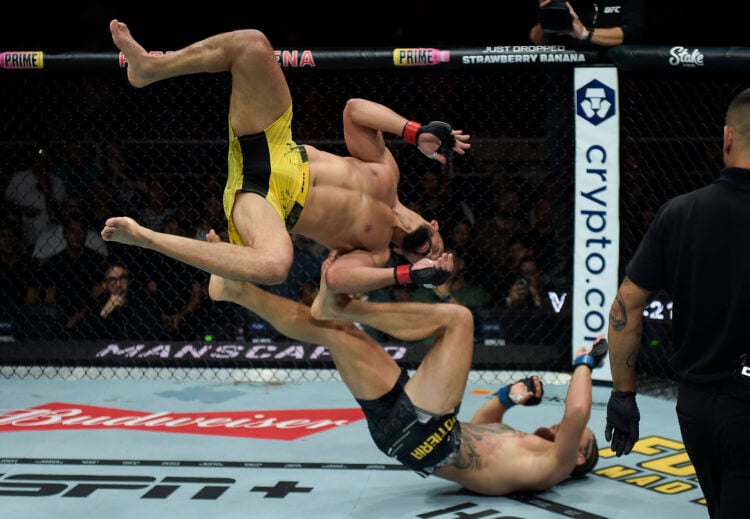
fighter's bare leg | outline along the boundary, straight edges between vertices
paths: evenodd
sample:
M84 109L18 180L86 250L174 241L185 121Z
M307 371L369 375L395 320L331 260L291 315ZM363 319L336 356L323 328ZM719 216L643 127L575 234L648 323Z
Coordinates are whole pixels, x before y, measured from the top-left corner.
M288 337L312 344L321 344L327 346L342 378L356 399L374 399L380 397L391 389L400 375L400 368L385 350L365 332L359 329L350 322L340 321L320 321L312 318L309 307L297 302L270 293L248 282L239 282L212 275L209 284L209 294L212 299L217 300L229 301L247 308L266 321L277 330ZM218 237L209 235L208 240L214 242L218 241Z
M283 73L276 59L273 48L263 33L253 29L240 30L217 34L176 51L164 54L151 54L133 38L127 26L117 20L111 20L110 26L113 42L123 52L128 63L128 79L133 86L142 87L163 79L197 73L211 73L232 71L232 90L230 102L230 122L236 136L260 132L272 124L291 104L291 96Z
M432 336L436 337L434 343L407 385L406 390L414 404L429 411L440 414L448 412L461 402L465 388L468 374L471 368L473 352L473 315L469 309L461 305L420 303L380 303L338 298L338 294L329 293L325 283L325 270L333 259L329 257L324 261L319 294L314 303L313 314L362 323L403 340L418 340Z
M273 257L267 249L263 250L227 243L210 244L200 240L151 230L140 225L130 217L112 217L107 220L101 232L102 239L150 249L207 272L227 278L255 282L262 284L279 284L285 279L292 261L293 252L290 238L285 230L265 243L270 244L278 244L279 249ZM288 249L283 249L284 245L283 237L289 241Z
M471 312L463 306L444 304L437 305L422 303L409 303L367 302L349 298L338 299L326 296L328 288L321 279L320 294L312 306L312 314L320 319L342 319L361 323L382 331L400 339L410 341L420 340L431 336L447 333L449 328L454 329L463 328L458 324L463 320L472 320ZM322 272L326 270L335 259L330 256L324 261Z

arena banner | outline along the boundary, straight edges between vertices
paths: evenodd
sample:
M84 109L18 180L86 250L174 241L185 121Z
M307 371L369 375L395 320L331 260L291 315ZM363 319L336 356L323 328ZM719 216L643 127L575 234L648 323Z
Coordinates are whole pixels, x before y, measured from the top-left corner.
M605 56L594 50L569 49L560 45L491 45L483 47L446 49L426 47L359 49L284 48L275 50L278 62L284 69L293 70L316 69L343 70L365 69L420 68L428 70L435 67L445 69L492 68L555 66L580 66L610 63L622 71L639 70L744 71L750 69L750 47L694 47L679 45L621 45L613 47ZM53 53L42 51L0 50L0 70L116 70L126 67L126 61L122 52L83 52L77 51ZM152 54L166 54L170 50L155 50Z
M621 45L612 48L608 53L609 57L618 69L622 71L639 70L680 71L745 71L750 70L750 47L695 47L680 45L667 46Z
M0 366L39 366L177 368L266 369L331 369L336 368L326 346L288 341L171 341L131 341L12 341L0 343ZM500 347L475 344L472 368L476 370L496 369L549 371L555 369L564 370L570 362L561 355L559 349L548 345L515 344ZM408 368L417 368L430 348L427 344L394 344L383 344L384 349L401 365Z
M620 183L618 81L617 69L613 67L576 68L574 77L575 143L575 184L574 239L572 356L582 344L590 344L598 335L607 333L609 307L616 294L618 283L619 231L619 187ZM608 359L604 367L594 371L594 379L611 381Z
M475 68L560 66L568 67L601 63L604 57L594 50L570 49L561 45L504 45L455 49L420 47L374 49L328 49L314 48L276 49L275 54L281 67L288 70L318 69L335 70L414 68L468 69ZM17 51L10 50L0 52L0 70L115 70L125 68L127 61L122 52L106 52L102 53L74 52L51 53L42 51ZM160 55L172 52L168 50L155 50L151 54Z

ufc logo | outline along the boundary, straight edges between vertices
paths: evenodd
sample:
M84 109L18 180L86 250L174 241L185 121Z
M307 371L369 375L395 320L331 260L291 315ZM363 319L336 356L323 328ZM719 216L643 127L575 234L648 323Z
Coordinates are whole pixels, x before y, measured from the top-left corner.
M604 9L604 14L619 14L620 12L621 6L606 6Z

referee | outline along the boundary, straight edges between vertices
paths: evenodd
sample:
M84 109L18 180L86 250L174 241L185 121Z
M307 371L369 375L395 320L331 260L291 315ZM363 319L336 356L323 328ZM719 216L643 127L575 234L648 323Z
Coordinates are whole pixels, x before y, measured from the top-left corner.
M711 518L745 517L750 489L750 306L750 89L745 89L733 99L727 110L723 138L724 168L717 179L707 186L672 199L661 207L625 271L626 275L611 306L608 333L613 390L608 403L605 436L617 456L629 453L638 439L639 412L636 403L636 359L641 338L643 311L651 293L664 288L673 298L673 338L675 351L668 361L679 382L676 410L685 447L696 472Z

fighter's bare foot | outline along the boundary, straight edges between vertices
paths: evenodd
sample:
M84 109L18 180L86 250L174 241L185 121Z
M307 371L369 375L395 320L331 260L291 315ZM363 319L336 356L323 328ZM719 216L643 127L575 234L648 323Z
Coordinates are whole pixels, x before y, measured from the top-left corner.
M322 262L321 271L320 285L318 294L313 302L311 309L311 313L314 318L320 320L333 320L339 318L339 314L338 310L346 301L352 298L343 294L339 294L331 291L327 288L326 277L326 272L335 259L335 255L331 255Z
M210 275L208 290L209 296L213 301L227 301L237 303L242 291L243 283L238 281L224 278L214 274Z
M134 245L144 247L148 240L146 235L150 232L154 232L139 225L136 221L129 217L114 217L107 219L104 227L101 232L101 237L106 241L112 241L130 245Z
M127 76L130 83L136 87L144 87L156 80L149 77L148 66L148 60L153 58L148 53L132 36L126 24L114 19L110 23L110 29L113 41L118 48L124 55L127 61Z

